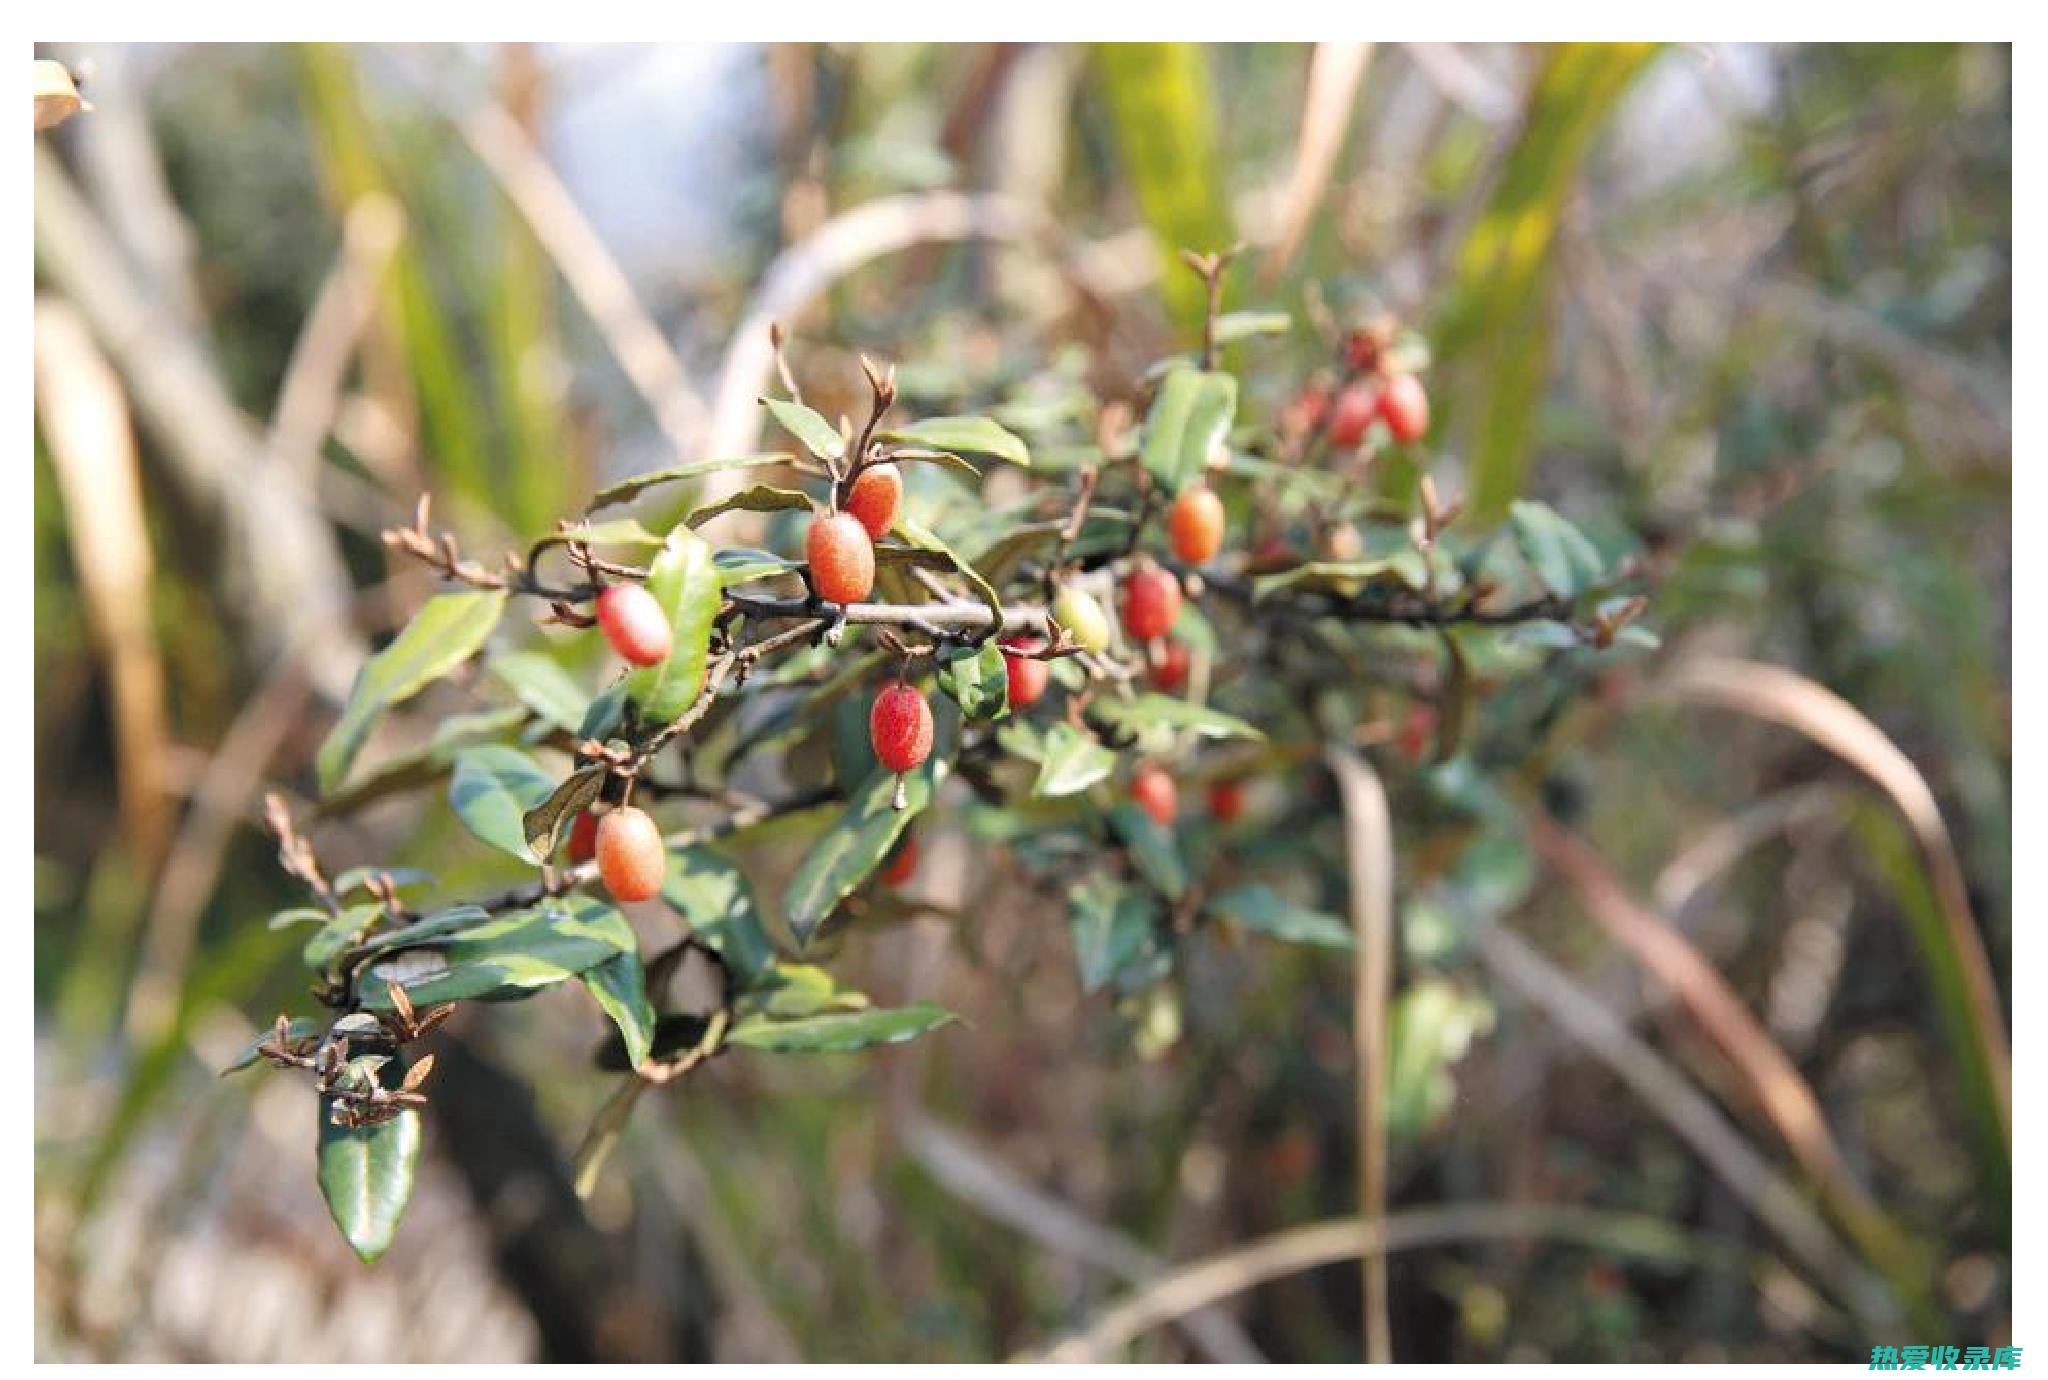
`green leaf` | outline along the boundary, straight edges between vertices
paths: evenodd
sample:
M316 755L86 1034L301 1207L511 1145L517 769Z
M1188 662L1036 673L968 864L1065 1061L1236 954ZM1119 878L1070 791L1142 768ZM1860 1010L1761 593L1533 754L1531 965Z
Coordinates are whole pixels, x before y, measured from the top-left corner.
M603 488L593 497L586 511L591 511L625 502L654 486L701 477L716 472L791 463L793 457L784 451L692 462L634 476Z
M504 589L440 594L430 599L392 643L368 660L358 674L341 717L317 753L318 780L323 793L341 784L375 723L387 709L411 697L476 654L497 625L509 596Z
M489 669L508 686L520 702L543 720L570 733L576 733L589 709L592 698L554 658L538 652L520 651L498 655L491 660Z
M534 859L548 860L552 858L575 817L599 798L608 769L600 764L579 769L553 788L547 796L525 812L520 821L520 831L527 853Z
M714 565L718 568L723 586L727 588L750 581L790 573L802 568L802 562L751 548L726 548L718 551L714 558Z
M679 526L669 533L662 551L652 560L645 586L668 616L674 633L669 658L657 665L638 669L625 678L626 696L650 723L666 724L678 718L692 706L703 686L711 631L721 605L722 584L709 544L686 527Z
M1517 546L1544 585L1555 595L1569 599L1599 581L1605 575L1605 564L1594 546L1577 527L1543 503L1518 499L1510 507L1510 521Z
M763 1051L793 1053L849 1053L877 1046L903 1043L957 1019L953 1014L933 1004L920 1002L903 1007L831 1012L793 1019L778 1019L764 1015L749 1015L736 1023L727 1037L727 1043Z
M623 953L635 952L638 944L622 913L591 897L571 896L546 900L533 910L516 912L430 940L418 948L437 950L446 967L404 974L401 960L410 949L381 956L358 987L365 1007L374 1010L390 1009L389 979L395 974L416 1006L463 1000L518 996L572 978Z
M262 1058L258 1048L274 1039L275 1030L266 1029L246 1046L238 1056L220 1071L223 1076L254 1065ZM314 1039L322 1034L326 1028L323 1022L304 1017L290 1019L286 1041L292 1043Z
M1290 942L1334 948L1352 948L1355 941L1351 927L1339 917L1294 905L1265 884L1249 884L1211 898L1208 904L1211 910L1251 930Z
M442 721L425 746L387 759L342 788L326 794L318 810L321 817L336 817L397 792L412 789L435 780L451 771L453 758L461 748L477 743L503 738L529 721L529 711L523 707L503 706L475 713L454 715Z
M732 494L723 499L692 511L686 521L691 528L696 528L727 512L735 510L762 513L785 511L809 512L815 506L810 497L801 491L766 485L754 485Z
M761 402L782 427L800 442L813 456L824 461L835 461L843 455L846 442L840 431L820 414L801 404L789 401L763 398Z
M598 523L582 522L573 524L542 537L529 550L527 560L529 568L537 566L541 554L553 546L580 543L595 548L629 547L639 549L658 548L664 539L649 530L634 518L621 518Z
M791 932L799 945L804 945L829 914L883 862L909 822L931 802L944 764L935 755L917 770L903 775L905 809L893 808L897 776L879 770L870 775L837 820L830 824L798 865L785 893L784 910Z
M978 647L953 647L945 653L936 675L937 685L959 705L964 716L972 721L996 721L1008 713L1008 675L1002 648L991 638Z
M1457 1090L1450 1069L1466 1055L1475 1039L1492 1029L1496 1017L1490 1002L1441 978L1421 977L1394 1001L1390 1022L1386 1109L1389 1136L1405 1140L1427 1129L1450 1110Z
M1115 768L1116 755L1085 731L1065 722L1058 722L1048 728L1040 745L1040 770L1033 787L1034 796L1051 798L1076 794L1107 778Z
M358 891L369 896L369 883L380 876L398 889L431 883L434 879L432 874L422 869L410 867L388 867L376 865L364 865L348 869L334 878L331 884L336 895L345 898Z
M1220 314L1216 321L1215 338L1219 345L1234 343L1257 336L1284 335L1292 329L1292 316L1284 311L1237 311Z
M1407 583L1394 568L1393 558L1342 562L1326 561L1307 562L1276 573L1254 577L1253 594L1255 603L1280 590L1297 587L1335 594L1344 598L1354 598L1370 586L1391 584L1405 587Z
M923 419L904 428L880 432L880 439L892 443L927 448L966 458L985 458L1025 467L1032 463L1024 441L991 418L975 416L943 416Z
M1135 803L1126 801L1112 807L1107 816L1111 827L1123 842L1138 873L1168 899L1178 899L1185 893L1188 883L1187 871L1171 830L1161 825Z
M1213 451L1226 442L1237 406L1237 380L1229 374L1181 368L1169 372L1161 383L1147 418L1140 457L1143 467L1170 493L1177 494L1202 474Z
M1116 729L1135 737L1154 727L1192 731L1202 738L1215 739L1240 738L1258 740L1265 738L1263 732L1242 719L1175 697L1147 691L1129 700L1103 698L1091 704L1089 713Z
M759 986L735 1004L739 1016L762 1015L778 1019L806 1017L828 1011L850 1011L867 1009L873 1004L863 992L841 985L825 968L803 963L783 963L777 965L765 976Z
M709 847L697 846L673 853L662 890L663 898L687 920L694 932L721 955L743 992L757 984L775 967L775 954L746 876L725 855Z
M624 1042L629 1067L637 1067L650 1053L656 1025L656 1013L647 995L644 969L637 950L620 954L581 972L580 979L617 1028Z
M345 908L329 920L307 940L302 948L302 960L307 969L317 974L327 974L336 960L344 953L358 943L383 914L382 903L370 902Z
M1069 925L1075 948L1077 964L1084 992L1097 992L1143 956L1156 942L1157 905L1148 893L1098 875L1072 890L1069 902Z
M932 530L905 514L898 517L894 530L916 549L941 556L949 568L964 577L1000 625L1003 615L1002 602L993 585ZM885 549L877 548L877 560L881 561Z
M377 1125L346 1128L332 1123L333 1099L325 1096L319 1101L318 1182L333 1219L357 1257L372 1264L389 1248L412 1193L423 1138L421 1118L416 1110L408 1109ZM377 1071L386 1087L397 1087L400 1061L392 1060Z
M266 929L275 931L306 923L325 924L330 918L328 911L315 907L293 907L274 913L266 922Z
M553 795L555 784L548 774L525 753L510 747L495 745L468 749L458 755L450 788L450 802L459 819L477 838L525 862L537 863L545 857L530 851L522 818Z

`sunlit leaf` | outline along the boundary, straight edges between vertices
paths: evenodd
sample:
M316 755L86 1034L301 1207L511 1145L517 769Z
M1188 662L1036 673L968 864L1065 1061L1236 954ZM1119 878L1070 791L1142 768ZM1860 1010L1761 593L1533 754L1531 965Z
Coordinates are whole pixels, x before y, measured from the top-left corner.
M542 652L519 651L497 655L489 662L490 670L508 686L521 703L545 721L571 733L577 732L588 710L592 698L559 662Z
M936 756L903 777L905 809L893 808L897 776L876 770L800 862L785 893L784 908L789 927L798 944L804 944L844 898L860 885L886 858L909 822L929 804L944 765Z
M986 458L1026 467L1032 462L1025 442L990 417L928 417L905 427L880 433L880 439L898 444L941 451L965 458Z
M450 788L450 802L458 818L477 838L521 860L532 863L541 860L529 850L521 819L531 810L550 797L556 783L529 755L513 748L495 745L468 749L458 755Z
M1107 778L1115 769L1116 755L1084 730L1060 721L1048 727L1039 748L1040 769L1032 793L1041 797L1058 797L1076 794Z
M348 1129L333 1123L334 1100L325 1096L319 1100L318 1182L333 1219L355 1254L366 1263L374 1263L390 1247L412 1193L422 1141L422 1122L417 1110L407 1109L388 1121ZM385 1087L397 1087L402 1070L395 1059L378 1070Z
M749 1016L736 1023L727 1037L727 1043L761 1051L795 1053L847 1053L879 1046L903 1043L957 1019L951 1013L933 1004L920 1002L905 1007L829 1013L795 1019L780 1020L765 1016Z
M843 455L846 443L839 430L820 414L801 404L784 400L763 398L761 402L776 420L815 457L824 461L835 461Z
M1186 368L1170 371L1162 381L1146 419L1140 463L1168 492L1177 494L1203 473L1211 455L1226 443L1237 405L1237 380L1222 372L1203 372Z
M599 490L588 506L587 512L625 502L655 486L702 477L709 474L739 469L788 464L793 458L788 452L769 452L686 463L630 477Z
M722 583L709 544L686 527L679 526L669 534L663 549L652 561L645 586L670 619L674 637L670 653L663 663L635 670L624 682L626 696L650 723L665 724L681 716L694 703L703 686L712 627L721 606Z

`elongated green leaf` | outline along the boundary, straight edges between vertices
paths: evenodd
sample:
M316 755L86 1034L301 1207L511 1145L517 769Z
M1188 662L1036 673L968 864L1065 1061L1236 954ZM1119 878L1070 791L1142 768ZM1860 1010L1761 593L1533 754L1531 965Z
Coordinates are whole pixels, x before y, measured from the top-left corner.
M928 417L903 428L880 433L880 439L897 444L926 448L966 458L983 458L1026 467L1031 464L1028 448L1023 440L990 418L973 416Z
M754 485L732 494L723 499L692 511L687 520L689 527L696 528L725 513L735 510L762 513L782 511L810 511L814 506L812 499L801 491L766 485Z
M329 920L307 940L302 949L302 960L307 969L317 974L326 974L339 957L358 942L383 913L382 903L370 902L345 908Z
M1292 329L1292 316L1284 311L1238 311L1222 313L1217 319L1215 337L1219 344L1228 344L1259 336L1284 335Z
M464 750L457 758L450 788L450 802L459 819L477 838L525 862L538 862L543 859L529 850L523 817L553 795L555 782L530 756L514 748L494 745Z
M1155 901L1144 891L1097 875L1072 891L1069 901L1069 927L1074 943L1078 969L1084 990L1091 993L1100 990L1121 972L1135 964L1154 943L1158 913Z
M357 891L370 896L370 882L380 879L399 889L428 884L434 880L433 875L420 868L365 865L345 870L334 878L331 884L336 895L345 899Z
M572 978L623 953L635 952L638 942L621 912L588 896L550 898L533 910L516 912L433 939L422 946L437 953L445 966L413 966L404 962L412 949L379 957L360 986L364 1005L373 1010L390 1009L388 982L395 975L416 1006L463 1000L518 996Z
M873 1004L864 993L841 984L828 970L814 965L799 963L777 963L754 990L736 1002L736 1013L742 1017L758 1015L783 1020L812 1016L820 1013L865 1010Z
M727 588L750 581L790 573L803 567L799 561L751 548L724 548L717 551L714 562L719 571L723 585Z
M316 765L323 793L340 786L373 726L386 710L416 694L439 677L446 675L481 649L502 615L508 596L503 589L440 594L430 599L392 643L367 661L357 677L344 711L319 751Z
M325 794L317 811L321 817L340 817L388 795L422 786L450 773L456 753L466 746L504 738L529 721L529 711L523 706L506 706L476 713L455 715L443 720L426 746L386 759L341 788Z
M936 677L939 688L956 702L967 719L986 722L1001 719L1008 713L1008 673L1001 647L992 639L978 647L955 647L945 653Z
M910 821L930 803L945 765L935 756L917 770L903 776L905 809L892 807L898 779L891 773L876 770L853 796L840 817L830 825L802 859L786 890L784 908L790 930L799 945L805 944L829 914L883 862Z
M490 660L490 668L513 692L520 702L546 722L571 733L577 732L588 710L592 698L559 662L540 652L522 651L498 655Z
M722 583L708 543L681 525L670 533L662 551L652 562L645 586L670 618L674 636L670 656L660 664L636 670L625 679L626 695L649 723L662 724L675 720L692 706L703 686L711 631L721 604Z
M1253 595L1255 603L1281 590L1298 588L1334 594L1344 598L1354 598L1372 586L1409 588L1409 581L1396 569L1392 558L1339 562L1308 562L1268 575L1258 576L1253 579Z
M972 565L962 557L944 540L922 523L904 515L898 518L893 530L914 548L941 557L946 563L947 568L961 575L989 609L999 624L1003 616L1002 602L993 585ZM878 548L877 559L882 560L883 552Z
M552 858L577 815L596 801L601 793L607 770L603 765L593 765L575 771L552 789L546 797L526 810L520 821L520 830L526 849L532 858L544 860Z
M541 538L528 551L528 566L537 565L541 553L552 547L572 543L580 543L594 548L627 547L642 550L654 549L662 545L663 539L632 518L622 518L596 523L580 522Z
M698 478L712 473L748 468L754 468L791 463L793 456L786 452L768 452L691 462L633 476L605 487L594 495L586 511L592 511L626 502L656 486Z
M1171 830L1161 825L1136 803L1125 801L1113 806L1107 817L1113 830L1124 843L1131 860L1141 876L1168 899L1179 899L1188 887L1187 871Z
M1076 794L1107 778L1115 768L1116 755L1085 731L1065 722L1050 725L1039 745L1040 770L1033 787L1033 795L1050 798Z
M1116 729L1135 736L1155 728L1194 731L1199 737L1213 739L1263 739L1265 735L1246 721L1213 709L1171 696L1148 692L1127 700L1104 698L1090 705L1090 714Z
M1603 578L1606 565L1595 548L1577 527L1543 503L1519 499L1511 505L1510 520L1516 544L1544 585L1554 594L1570 599Z
M838 429L822 415L801 404L789 401L763 398L761 402L782 427L819 460L834 461L844 454L846 442Z
M656 1013L647 994L644 968L637 950L620 954L583 971L580 979L617 1028L623 1040L629 1065L635 1068L649 1056L656 1026Z
M355 1254L366 1263L374 1263L389 1248L412 1193L422 1141L422 1122L417 1110L407 1109L389 1121L347 1129L332 1122L333 1100L325 1096L319 1101L318 1181L333 1219ZM399 1060L382 1065L377 1074L388 1087L396 1087L400 1076Z
M955 1020L953 1014L933 1004L920 1002L905 1007L832 1012L792 1019L778 1019L764 1015L747 1016L736 1023L727 1037L728 1043L762 1051L792 1053L843 1053L905 1042Z
M1176 494L1202 475L1212 453L1225 444L1235 415L1238 391L1236 378L1228 374L1181 368L1169 372L1160 385L1146 420L1140 463L1168 492Z
M1290 942L1337 948L1351 948L1354 941L1351 926L1339 917L1298 906L1264 884L1249 884L1210 898L1208 908L1248 929Z
M325 924L330 918L328 911L315 907L292 907L273 913L266 922L266 928L275 931L306 923Z
M662 889L663 898L688 921L693 931L723 957L741 992L754 987L775 965L775 954L749 883L740 869L723 854L709 847L697 846L674 853Z

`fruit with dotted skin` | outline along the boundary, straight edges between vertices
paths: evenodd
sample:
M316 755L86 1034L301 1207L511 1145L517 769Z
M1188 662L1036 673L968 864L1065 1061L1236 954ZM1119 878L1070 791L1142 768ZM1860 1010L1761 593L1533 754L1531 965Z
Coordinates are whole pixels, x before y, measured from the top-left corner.
M1146 763L1139 766L1133 774L1130 790L1132 798L1152 819L1163 827L1171 827L1175 820L1178 808L1177 787L1172 777L1165 769L1154 763Z
M884 886L895 888L900 887L909 881L915 874L918 862L918 849L915 837L907 832L879 875Z
M1213 559L1221 549L1225 526L1224 506L1214 491L1206 487L1195 487L1185 491L1176 499L1169 513L1169 532L1172 549L1179 559L1191 565L1202 565Z
M1396 440L1406 444L1420 440L1429 430L1430 410L1426 388L1414 374L1395 374L1388 379L1379 402L1379 414Z
M904 484L895 464L878 464L860 471L845 502L845 510L857 519L873 540L879 540L889 532L899 514Z
M933 744L933 720L926 699L917 689L905 683L897 682L884 688L876 697L870 715L871 744L878 760L888 770L899 774L911 771L922 765L929 755Z
M673 643L673 631L669 618L657 599L642 585L628 582L608 586L596 598L596 611L599 627L614 650L627 662L642 667L657 665L668 659Z
M1245 803L1245 788L1242 781L1218 781L1209 787L1208 800L1210 813L1219 823L1230 824L1242 816Z
M874 588L875 560L872 540L861 520L848 512L814 516L805 541L812 586L818 597L838 605L864 601Z
M578 814L572 826L568 847L570 862L576 864L587 862L596 856L596 845L598 822L596 816L587 810Z
M1011 709L1020 711L1029 707L1041 698L1048 686L1050 675L1050 663L1032 656L1015 654L1037 651L1043 645L1035 640L1013 643L1005 648L1004 657L1008 688L1008 701Z
M1156 688L1168 693L1176 693L1187 684L1191 662L1191 650L1185 642L1170 638L1164 642L1160 662L1152 668L1151 677Z
M1111 631L1107 618L1096 600L1077 588L1068 586L1061 589L1054 601L1051 610L1054 621L1069 633L1076 644L1088 651L1098 653L1105 651L1110 643Z
M643 901L659 895L666 868L666 852L658 829L651 816L636 807L627 806L608 811L596 826L596 852L600 876L613 899L623 903Z
M1331 409L1328 424L1328 434L1333 445L1347 449L1359 445L1379 410L1379 392L1370 383L1358 382L1347 387L1337 397Z
M1147 565L1131 572L1126 578L1123 591L1122 613L1124 629L1135 639L1141 642L1164 636L1172 627L1179 614L1182 598L1179 580L1169 571L1159 566Z

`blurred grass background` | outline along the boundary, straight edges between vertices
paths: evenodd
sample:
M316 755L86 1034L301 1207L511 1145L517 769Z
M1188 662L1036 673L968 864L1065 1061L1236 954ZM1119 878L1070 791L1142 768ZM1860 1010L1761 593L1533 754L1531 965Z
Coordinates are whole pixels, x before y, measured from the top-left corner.
M640 1119L587 1215L560 1196L559 1167L604 1088L584 1075L598 1018L566 996L460 1017L416 1213L375 1272L348 1259L312 1190L309 1099L288 1079L212 1074L276 1010L304 1006L290 942L258 922L293 897L254 816L263 782L303 790L336 694L427 586L375 540L426 489L478 552L536 533L598 482L720 445L751 422L762 308L792 328L808 392L855 389L854 350L902 360L907 392L984 400L1078 346L1093 380L1131 378L1200 315L1171 251L1247 240L1231 306L1397 312L1434 337L1440 479L1494 513L1523 493L1647 545L1666 654L1735 656L1796 669L1867 715L1925 780L1958 847L1964 903L2010 1009L2010 50L1951 46L1161 46L371 47L184 46L38 50L84 70L94 110L37 139L36 679L37 1349L47 1359L992 1359L1047 1342L1127 1289L1131 1251L1176 1262L1354 1210L1348 963L1323 951L1239 948L1190 973L1186 1038L1164 1058L1136 1058L1129 1023L1075 991L1055 898L969 886L965 834L928 840L924 886L973 918L865 935L838 955L880 999L929 994L972 1020L938 1040L856 1061L729 1061ZM1622 684L1570 712L1548 750L1550 805L1711 962L1814 1091L1844 1157L1904 1236L1936 1333L1877 1337L1826 1299L1661 1114L1502 980L1447 891L1429 820L1402 820L1404 995L1397 1011L1394 1204L1536 1199L1649 1214L1682 1231L1677 1259L1581 1241L1501 1241L1404 1251L1392 1264L1400 1359L1863 1359L1871 1342L1995 1343L2008 1335L2010 1204L1953 989L1927 979L1946 904L1883 799L1807 735ZM1498 861L1517 928L1724 1106L1733 1125L1803 1184L1757 1107L1563 884L1526 886L1530 849L1510 839ZM1242 1336L1273 1360L1357 1357L1356 1261L1299 1271L1231 1302ZM321 835L333 863L429 861L450 893L490 872L434 798L382 806ZM1248 412L1271 416L1318 362L1305 327L1289 347L1242 356ZM1142 1360L1205 1354L1194 1332L1165 1327L1132 1345Z

